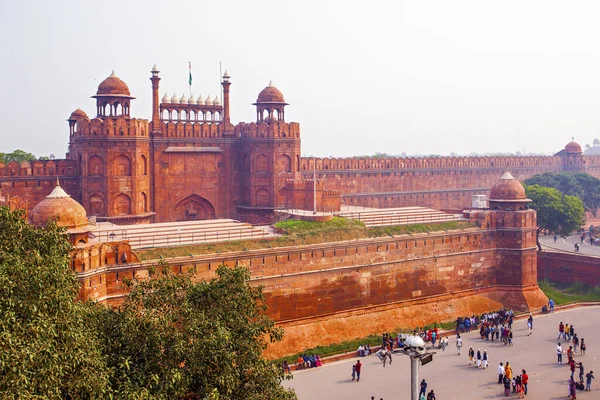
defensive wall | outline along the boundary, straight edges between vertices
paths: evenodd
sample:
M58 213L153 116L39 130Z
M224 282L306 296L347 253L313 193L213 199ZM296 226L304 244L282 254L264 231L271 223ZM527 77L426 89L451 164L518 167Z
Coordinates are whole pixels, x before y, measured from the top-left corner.
M508 169L520 182L534 175L549 172L571 171L586 172L600 179L600 156L586 156L579 154L556 156L510 156L456 157L376 158L364 157L342 158L319 158L305 157L301 159L301 168L303 179L312 178L314 172L327 189L341 192L342 200L344 204L372 207L389 207L422 206L445 210L460 210L470 205L472 194L488 194L490 189L502 174Z
M535 212L529 210L514 212L488 212L479 219L481 227L462 230L347 241L301 246L174 258L167 260L175 274L196 270L195 280L211 279L219 265L248 267L251 273L251 284L264 286L269 316L286 329L285 341L270 346L267 355L274 357L317 345L339 341L343 337L360 337L403 326L409 327L435 321L443 321L474 312L480 312L505 305L521 310L539 307L547 301L537 286L535 248ZM125 294L124 278L146 278L150 267L158 261L142 262L125 265L103 265L97 248L87 261L79 259L75 267L82 285L80 297L118 305Z
M538 265L538 279L547 279L554 282L560 282L569 284L578 282L594 286L600 285L600 258L598 257L569 253L546 251L538 253L537 263Z

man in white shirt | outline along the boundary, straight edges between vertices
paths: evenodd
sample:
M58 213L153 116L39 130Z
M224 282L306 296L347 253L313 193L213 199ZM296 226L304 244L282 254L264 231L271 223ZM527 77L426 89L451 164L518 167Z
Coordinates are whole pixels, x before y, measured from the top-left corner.
M502 384L503 383L503 379L505 371L505 369L502 362L501 361L498 367L498 384Z
M558 364L562 364L562 356L563 352L562 348L561 343L558 343L557 347L556 348L557 356L558 360Z
M459 335L456 341L456 345L458 354L459 357L461 353L462 344L462 340L460 336Z

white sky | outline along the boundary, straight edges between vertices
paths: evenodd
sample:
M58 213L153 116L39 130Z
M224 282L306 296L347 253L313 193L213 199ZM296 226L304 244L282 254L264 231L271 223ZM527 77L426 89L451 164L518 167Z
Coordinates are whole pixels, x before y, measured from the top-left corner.
M161 71L161 94L187 93L188 60L193 63L194 95L219 94L219 60L232 76L232 122L255 120L254 102L259 91L272 79L290 104L285 119L300 122L303 155L348 156L386 152L392 154L466 154L472 152L559 151L573 136L583 146L600 136L600 30L598 1L505 0L375 1L151 1L133 0L109 1L4 1L0 27L0 86L5 94L0 101L2 134L0 153L20 148L40 156L53 153L62 159L68 144L67 116L78 106L94 117L94 95L98 84L114 70L128 84L133 95L132 116L151 118L150 69L155 62Z

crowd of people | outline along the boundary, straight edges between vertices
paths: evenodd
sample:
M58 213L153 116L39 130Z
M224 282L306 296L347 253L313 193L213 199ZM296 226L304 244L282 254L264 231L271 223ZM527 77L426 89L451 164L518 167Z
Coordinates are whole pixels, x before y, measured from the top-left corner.
M318 367L322 366L322 362L319 355L310 355L304 354L303 356L299 356L296 365L296 369L304 369ZM289 366L287 366L287 361L284 361L284 367L283 365L284 370L289 370Z
M567 364L571 373L568 382L568 395L570 399L577 399L577 390L587 391L591 391L592 380L595 378L591 369L586 375L583 361L576 362L575 357L578 352L580 356L584 356L586 351L587 346L584 338L579 339L577 334L573 325L570 325L561 321L558 326L558 335L557 340L562 340L562 342L558 342L556 347L557 361L558 364L564 364L563 356L566 352L567 358ZM575 372L578 371L578 380L575 379ZM567 350L563 349L568 345ZM564 341L566 343L563 348Z

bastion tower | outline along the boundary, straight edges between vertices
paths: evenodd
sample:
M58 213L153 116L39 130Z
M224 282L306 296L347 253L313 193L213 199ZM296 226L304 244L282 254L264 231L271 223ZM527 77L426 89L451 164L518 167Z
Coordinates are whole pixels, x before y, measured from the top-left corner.
M492 188L490 192L489 203L490 211L486 213L486 220L481 226L493 228L493 234L496 240L496 254L498 270L497 277L497 284L512 287L537 289L537 259L536 236L537 223L535 210L529 208L531 200L527 198L523 185L507 171Z
M104 216L106 220L119 224L150 222L153 213L149 212L152 208L150 201L150 185L148 167L149 153L148 120L132 118L130 113L131 102L136 98L130 95L129 87L114 72L100 83L96 93L92 98L96 98L96 116L90 119L85 112L79 109L72 113L68 120L70 129L69 144L69 157L76 162L79 173L80 202L90 215Z

